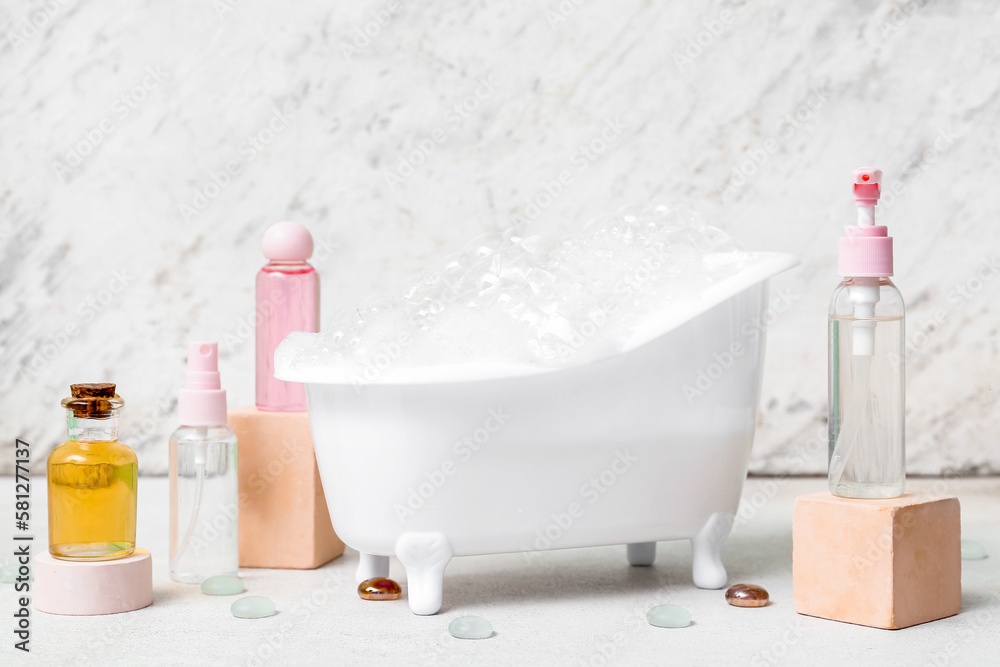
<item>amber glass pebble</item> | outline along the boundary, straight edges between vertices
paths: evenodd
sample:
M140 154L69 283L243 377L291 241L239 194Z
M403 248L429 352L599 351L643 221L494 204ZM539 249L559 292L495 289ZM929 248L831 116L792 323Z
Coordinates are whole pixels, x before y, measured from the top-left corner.
M358 593L361 598L365 600L395 600L399 598L401 593L400 586L393 580L386 578L374 578L363 581L358 588Z
M762 587L752 584L738 584L729 588L726 592L726 596L727 602L731 605L741 607L762 607L767 605L769 600L769 596L766 590Z

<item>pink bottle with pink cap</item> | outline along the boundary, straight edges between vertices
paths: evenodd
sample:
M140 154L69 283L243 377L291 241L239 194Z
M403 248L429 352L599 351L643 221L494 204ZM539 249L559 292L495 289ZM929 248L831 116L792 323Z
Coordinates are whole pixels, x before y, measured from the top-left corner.
M905 314L903 298L889 277L893 275L893 244L886 227L875 225L875 208L880 197L882 173L878 168L861 168L853 171L853 191L858 210L857 225L846 228L839 247L839 272L844 278L833 294L829 314L829 442L830 452L829 485L832 494L852 498L891 498L903 495L905 487L904 371L905 341Z
M290 332L317 332L319 320L319 281L317 272L307 261L313 253L313 240L307 229L298 223L285 221L273 224L264 232L262 246L268 262L256 275L256 403L230 411L228 424L239 438L239 551L240 567L307 569L318 567L343 553L345 547L333 530L318 471L311 432L304 385L274 379L274 351Z
M313 240L308 230L297 222L277 222L266 230L262 244L264 255L269 261L258 273L256 283L257 316L256 335L256 404L259 410L287 412L307 410L304 384L281 381L274 378L274 351L289 332L298 331L314 333L318 331L319 317L319 281L317 272L307 261L313 254Z

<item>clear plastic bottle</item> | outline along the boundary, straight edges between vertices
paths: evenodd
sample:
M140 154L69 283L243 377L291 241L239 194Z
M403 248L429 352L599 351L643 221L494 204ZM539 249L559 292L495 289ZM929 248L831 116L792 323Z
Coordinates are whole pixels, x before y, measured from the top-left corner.
M258 273L256 281L257 322L256 329L256 404L258 409L268 411L306 411L307 405L304 384L279 380L274 377L274 351L289 332L298 331L314 333L318 331L319 317L319 276L307 261L313 253L313 240L308 231L300 224L288 221L275 223L265 233L263 240L263 252L269 261Z
M829 483L831 494L852 498L889 498L901 496L905 489L905 453L904 332L905 311L903 297L888 276L892 275L892 242L885 227L874 227L874 207L880 192L881 171L871 168L855 170L855 195L859 208L859 226L847 229L847 236L841 240L840 272L847 276L834 291L829 310Z
M843 457L839 480L831 480L831 492L839 496L857 498L890 498L902 495L905 487L904 378L904 303L900 293L888 278L876 278L879 296L873 317L857 319L850 294L864 278L850 278L843 281L835 291L830 305L829 421L831 472L835 472ZM870 354L856 354L855 338L873 337L874 344ZM840 453L835 451L842 432L845 440ZM858 339L859 347L867 344Z
M173 433L169 442L171 507L171 543L170 577L184 583L199 583L208 577L220 574L238 574L237 437L226 425L207 427L182 426Z
M135 546L137 487L137 458L132 449L118 440L118 414L125 402L115 392L115 383L71 384L71 397L61 401L67 415L69 440L54 449L47 460L49 532L49 552L55 558L78 561L114 560L132 555Z
M216 343L190 343L189 348L187 380L179 400L179 415L182 426L171 435L169 446L170 480L170 577L183 583L199 583L212 575L237 574L239 566L237 436L226 424L226 398L219 379Z

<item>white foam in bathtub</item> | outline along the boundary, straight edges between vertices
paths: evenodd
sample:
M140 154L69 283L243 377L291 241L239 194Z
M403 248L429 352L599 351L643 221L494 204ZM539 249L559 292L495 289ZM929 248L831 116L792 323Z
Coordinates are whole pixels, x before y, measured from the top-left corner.
M512 232L477 237L462 250L426 272L399 297L371 299L337 315L329 329L319 334L292 334L276 352L277 376L334 381L350 377L367 382L397 381L416 370L434 369L437 379L445 379L451 369L474 369L488 373L523 373L585 363L617 353L644 328L667 319L683 320L686 312L695 313L709 289L753 264L755 256L742 250L733 239L686 208L656 206L640 210L628 209L590 222L574 237Z

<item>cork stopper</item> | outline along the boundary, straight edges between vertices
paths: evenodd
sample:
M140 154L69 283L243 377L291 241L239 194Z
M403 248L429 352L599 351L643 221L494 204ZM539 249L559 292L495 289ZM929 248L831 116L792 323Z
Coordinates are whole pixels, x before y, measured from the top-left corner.
M82 383L80 384L71 384L71 397L62 400L61 405L65 408L73 411L73 415L78 418L105 418L111 416L124 405L124 401L115 393L116 383Z
M112 383L92 383L88 384L70 384L72 398L113 398L115 395L116 384Z

